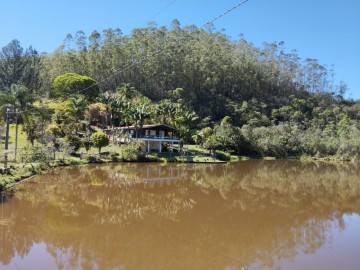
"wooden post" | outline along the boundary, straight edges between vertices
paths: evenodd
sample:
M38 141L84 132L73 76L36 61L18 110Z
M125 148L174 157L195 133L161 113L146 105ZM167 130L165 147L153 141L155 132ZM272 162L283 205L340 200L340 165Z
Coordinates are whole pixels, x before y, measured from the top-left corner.
M15 142L15 155L14 160L15 162L17 158L17 154L18 138L18 123L19 113L17 109L15 110L16 120L16 127Z

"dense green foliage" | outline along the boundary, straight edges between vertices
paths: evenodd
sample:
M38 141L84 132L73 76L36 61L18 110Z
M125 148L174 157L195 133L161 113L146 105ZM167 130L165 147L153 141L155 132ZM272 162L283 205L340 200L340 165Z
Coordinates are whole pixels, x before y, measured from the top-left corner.
M130 36L124 36L119 29L107 29L101 34L95 31L87 38L83 32L76 33L75 37L68 35L66 41L54 54L44 57L44 63L47 81L44 85L51 83L56 77L68 72L73 72L89 76L97 81L102 91L114 91L123 83L131 83L139 92L155 101L166 99L175 100L173 89L180 88L185 89L177 95L187 104L191 105L201 118L210 117L210 121L219 121L227 115L232 116L237 126L244 123L242 102L255 99L262 110L257 113L269 114L273 109L288 103L288 97L293 94L307 99L311 94L346 89L346 85L333 86L333 73L313 59L300 60L296 52L286 53L283 42L266 44L261 48L255 47L244 39L234 42L219 32L207 32L192 26L181 28L176 24L169 30L165 27L156 27L152 25L146 28L134 29Z
M125 145L120 147L120 159L124 161L139 161L144 160L145 157L140 145L136 143L132 143L132 144Z
M76 96L80 95L84 96L87 100L92 101L99 95L99 89L96 83L92 78L74 73L67 73L56 77L52 83L51 86L50 96L56 98L61 98L65 99L69 96Z
M100 154L101 151L101 148L106 146L109 145L109 140L106 134L98 131L98 132L93 133L90 138L91 141L94 146L94 147L98 148Z
M106 29L101 33L94 31L88 38L83 31L78 31L74 37L70 34L54 53L39 55L31 48L24 52L17 40L2 48L0 55L0 105L10 103L13 107L26 112L22 114L23 127L30 142L56 146L64 140L77 148L81 142L75 138L80 134L87 134L82 140L88 142L93 127L104 128L108 126L134 126L136 130L148 123L165 123L177 128L184 142L194 142L206 148L214 155L220 150L238 154L272 156L320 156L336 155L344 159L359 158L360 148L360 102L343 98L348 87L342 82L335 86L334 72L314 59L300 59L296 51L286 52L284 43L265 43L260 48L248 43L243 37L233 42L223 32L207 31L191 26L181 27L178 21L174 20L169 29L151 24L147 27L135 29L127 37L118 29ZM127 141L126 134L114 134ZM48 127L54 124L58 129Z
M22 85L28 88L31 93L37 91L41 89L43 79L40 76L40 71L42 67L41 59L37 51L31 47L24 52L23 48L20 45L20 41L14 40L0 50L0 89L3 91L10 88L14 84Z

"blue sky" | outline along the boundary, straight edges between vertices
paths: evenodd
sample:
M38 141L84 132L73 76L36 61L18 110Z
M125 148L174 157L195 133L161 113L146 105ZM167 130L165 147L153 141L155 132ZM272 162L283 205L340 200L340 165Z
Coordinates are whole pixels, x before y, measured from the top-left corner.
M260 46L263 42L284 41L286 50L290 51L296 49L302 58L314 58L324 65L334 65L337 80L343 80L348 84L349 90L347 96L356 99L360 99L360 0L251 0L214 23L217 30L225 28L225 33L233 39L237 39L242 32L246 40ZM93 30L101 31L107 28L121 28L124 34L129 34L133 28L146 26L148 21L155 21L160 25L169 25L174 18L178 19L182 26L193 24L201 26L242 0L155 0L151 1L141 0L63 0L59 1L51 0L0 0L1 11L0 22L0 47L7 45L12 39L18 39L23 47L27 47L31 45L39 51L53 52L62 42L67 33L73 34L80 29L89 35Z

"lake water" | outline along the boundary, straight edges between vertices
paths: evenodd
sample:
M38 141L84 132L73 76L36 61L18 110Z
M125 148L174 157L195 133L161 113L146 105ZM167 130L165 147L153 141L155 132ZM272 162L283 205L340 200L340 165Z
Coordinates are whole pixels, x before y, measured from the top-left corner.
M356 165L303 164L297 161L267 161L253 160L236 163L192 165L182 164L120 164L94 165L71 168L59 168L46 175L38 176L22 183L1 196L0 223L0 269L105 269L152 269L156 270L183 269L221 269L226 270L245 269L254 270L277 269L301 270L308 269L337 269L360 270L360 168Z

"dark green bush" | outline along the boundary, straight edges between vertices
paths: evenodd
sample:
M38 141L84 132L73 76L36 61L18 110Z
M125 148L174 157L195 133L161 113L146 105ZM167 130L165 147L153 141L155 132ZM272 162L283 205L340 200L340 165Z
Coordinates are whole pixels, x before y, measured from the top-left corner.
M91 138L82 138L81 141L83 146L85 147L86 151L89 151L93 144L91 140L89 139Z
M220 160L223 161L230 161L231 157L229 153L221 151L216 151L216 155L215 157Z
M76 151L79 150L82 145L82 140L78 136L70 135L72 136L67 136L65 137L65 141L68 142L69 146L74 150L72 151Z
M111 160L115 162L119 161L119 154L114 152L110 154L110 156Z
M96 163L100 162L99 158L97 156L93 155L88 155L87 157L87 161L90 163Z
M0 192L5 190L5 183L1 181L0 182Z

